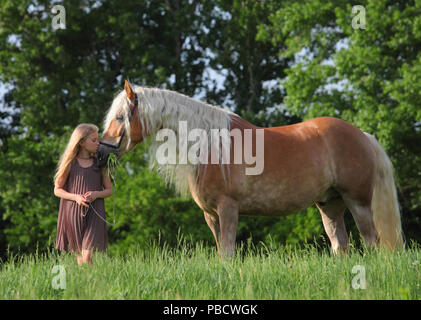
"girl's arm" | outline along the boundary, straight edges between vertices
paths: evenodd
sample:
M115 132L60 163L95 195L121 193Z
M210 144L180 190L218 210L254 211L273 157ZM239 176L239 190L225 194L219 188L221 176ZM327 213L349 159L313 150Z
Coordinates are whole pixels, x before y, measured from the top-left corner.
M91 202L98 198L105 198L111 196L113 192L112 189L112 185L110 177L108 171L108 169L101 169L103 185L104 189L101 191L89 191L84 195L86 199L90 202Z
M66 181L69 173L68 172L58 179L55 185L54 192L55 196L59 197L66 200L75 201L80 205L87 207L89 206L87 203L85 198L81 195L70 193L65 190L64 187Z

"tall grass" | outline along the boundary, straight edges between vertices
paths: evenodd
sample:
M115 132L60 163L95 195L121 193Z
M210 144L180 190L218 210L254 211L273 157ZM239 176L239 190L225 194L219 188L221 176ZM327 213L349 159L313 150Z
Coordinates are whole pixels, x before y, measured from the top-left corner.
M332 256L327 249L322 249L311 246L299 248L271 245L250 246L237 248L238 255L231 260L220 260L214 248L181 240L177 248L153 244L146 249L132 249L129 254L96 253L93 265L78 267L75 256L70 254L58 254L55 250L45 254L37 254L11 257L0 266L0 299L259 299L421 299L421 270L420 272L421 250L416 247L396 252L390 252L382 250L364 250L364 253L351 247L349 254L341 257ZM65 289L54 289L52 282L59 273L52 273L55 265L61 265L65 271ZM365 289L353 288L353 281L360 285L365 280ZM361 269L365 271L364 279Z

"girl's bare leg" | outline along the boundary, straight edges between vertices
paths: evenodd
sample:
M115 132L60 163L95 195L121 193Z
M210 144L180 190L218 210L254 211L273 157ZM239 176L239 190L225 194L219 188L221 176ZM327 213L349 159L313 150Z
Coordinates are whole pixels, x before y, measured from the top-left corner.
M82 252L82 262L84 263L91 264L91 253L89 249L83 249Z
M83 258L81 253L77 253L77 262L79 266L82 266L83 262Z

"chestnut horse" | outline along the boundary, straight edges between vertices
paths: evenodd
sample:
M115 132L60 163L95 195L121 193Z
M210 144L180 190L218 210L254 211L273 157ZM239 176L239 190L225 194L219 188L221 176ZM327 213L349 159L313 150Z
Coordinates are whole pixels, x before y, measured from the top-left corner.
M233 256L239 215L270 216L286 216L315 204L320 212L325 230L331 242L333 253L346 252L349 240L344 223L344 210L349 209L365 242L372 245L377 243L390 249L403 247L399 207L391 162L384 150L373 136L338 118L322 117L291 125L267 128L260 128L244 120L236 114L169 90L141 87L132 88L126 80L125 88L115 97L104 122L104 132L98 154L105 160L110 152L116 152L120 157L140 143L147 137L151 138L150 158L152 164L167 181L173 183L181 194L188 192L203 211L205 219L214 236L220 256ZM232 135L229 147L229 162L221 163L210 162L164 163L159 161L158 153L162 152L162 145L169 142L170 135L166 133L167 142L163 142L163 130L171 131L178 141L166 146L169 154L172 149L179 156L184 147L193 145L180 130L182 121L191 128L210 133L213 129L236 131L251 139L243 141L234 148ZM263 169L248 175L246 170L251 168L250 161L245 161L247 149L263 160ZM196 153L207 147L206 143L195 149ZM265 138L259 141L258 132ZM245 144L255 140L251 147ZM218 146L214 144L211 149L220 147L218 141ZM207 157L210 153L203 153Z

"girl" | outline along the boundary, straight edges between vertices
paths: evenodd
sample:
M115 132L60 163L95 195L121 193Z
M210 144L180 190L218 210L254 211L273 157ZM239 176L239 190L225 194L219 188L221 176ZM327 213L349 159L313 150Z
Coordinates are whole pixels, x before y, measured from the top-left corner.
M54 179L54 194L61 198L60 203L57 228L56 248L62 251L77 252L77 264L91 263L92 250L107 250L108 240L105 218L104 198L112 196L112 185L108 173L97 166L94 157L99 146L98 133L98 127L91 124L80 124L74 130L65 150L60 159Z

